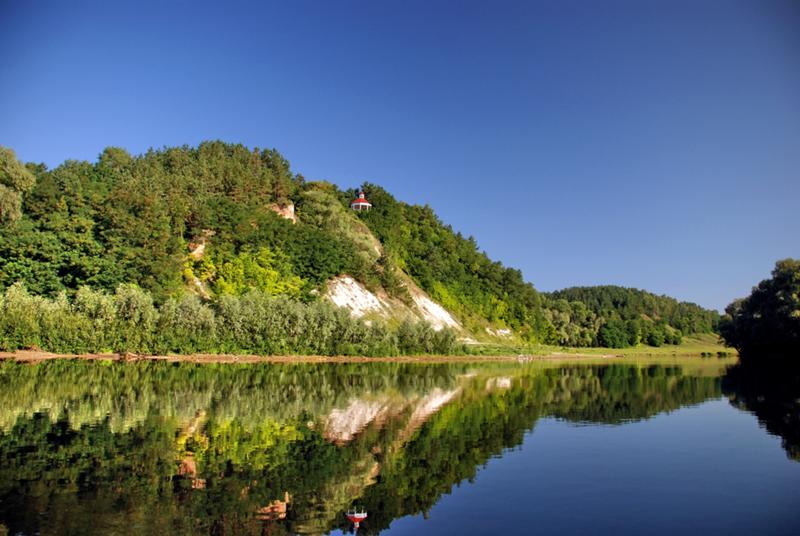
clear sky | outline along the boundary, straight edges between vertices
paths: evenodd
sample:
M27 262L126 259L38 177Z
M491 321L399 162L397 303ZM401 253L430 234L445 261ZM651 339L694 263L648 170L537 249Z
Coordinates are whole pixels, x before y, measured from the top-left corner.
M777 258L800 257L800 2L794 0L465 2L406 1L232 2L61 2L0 0L0 144L15 148L20 159L55 166L67 158L94 160L105 146L122 146L135 153L167 145L195 144L209 138L279 149L307 179L327 179L347 188L368 181L381 184L403 201L430 204L445 222L477 240L490 256L518 269L541 290L592 284L631 285L720 309L767 276Z

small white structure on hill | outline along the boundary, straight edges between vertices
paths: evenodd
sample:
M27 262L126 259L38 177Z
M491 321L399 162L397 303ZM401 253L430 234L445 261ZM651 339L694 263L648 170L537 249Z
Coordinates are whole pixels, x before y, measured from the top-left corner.
M365 210L369 210L372 206L365 197L365 193L362 191L360 191L357 198L352 201L350 205L352 209L358 211Z

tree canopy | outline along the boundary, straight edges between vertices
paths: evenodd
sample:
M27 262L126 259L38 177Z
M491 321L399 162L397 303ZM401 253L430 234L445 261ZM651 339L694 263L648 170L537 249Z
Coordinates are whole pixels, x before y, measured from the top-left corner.
M551 293L547 296L551 301L551 308L559 312L553 318L559 341L585 340L591 338L600 346L619 348L641 344L660 346L664 344L679 344L682 335L713 332L717 329L719 314L715 311L705 309L693 303L682 302L670 297L656 295L642 290L617 286L594 286L590 287L573 287ZM578 333L570 335L566 333L567 329L558 326L571 324L563 320L564 316L580 319L572 329Z
M35 178L32 173L17 160L13 150L0 146L0 224L15 221L21 217L22 196L34 186Z
M720 332L728 345L737 348L744 359L753 360L785 359L800 363L800 260L792 259L784 259L776 263L770 278L762 281L752 290L750 296L733 302L727 307L720 326Z

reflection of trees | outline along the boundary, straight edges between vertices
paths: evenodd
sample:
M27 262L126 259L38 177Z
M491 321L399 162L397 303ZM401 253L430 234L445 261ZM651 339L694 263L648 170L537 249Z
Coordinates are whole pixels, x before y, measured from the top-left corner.
M219 419L236 419L242 422L259 422L266 416L279 420L294 418L304 413L323 414L366 392L395 392L405 395L424 392L436 387L449 388L455 384L457 375L466 369L466 365L443 365L423 366L405 363L292 365L175 364L162 362L116 363L55 361L31 366L0 361L0 430L10 427L19 415L47 411L57 417L64 410L69 411L71 426L95 422L108 416L113 430L122 431L145 420L149 414L174 417L184 421L192 420L199 411L211 412Z
M566 368L518 367L510 364L475 367L478 376L464 375L466 365L419 366L398 364L329 366L203 366L160 363L109 365L55 362L31 366L0 364L0 520L13 531L47 534L100 530L106 534L195 533L258 533L268 524L270 533L320 533L345 524L341 513L356 500L370 511L366 532L377 532L399 516L426 511L457 483L472 476L491 456L519 443L541 415L577 421L617 423L644 418L719 395L718 378L686 376L677 367L577 366ZM334 408L358 407L352 401L380 400L385 407L358 434L337 444L326 437L325 423ZM280 517L262 515L269 509L281 509Z
M688 404L698 403L720 394L719 378L701 378L683 375L682 368L675 366L664 366L634 367L626 365L611 365L603 367L576 367L559 376L553 388L554 398L548 408L548 413L572 421L584 421L614 424L647 418L661 412L673 410Z
M396 518L426 512L457 483L475 477L478 468L486 464L490 457L521 443L525 432L532 429L539 417L554 416L576 421L616 423L645 418L689 404L695 404L720 395L719 378L683 376L679 367L611 365L606 367L578 367L550 369L519 377L511 390L486 393L468 391L458 404L447 406L431 419L409 443L393 458L386 460L376 485L367 489L358 504L365 505L370 515L360 532L377 533L384 529ZM346 528L347 524L342 522L339 527Z
M769 433L779 436L782 440L782 445L790 459L800 461L800 367L740 364L729 369L722 382L723 392L729 397L731 404L740 409L752 412Z
M273 426L253 430L250 435L241 435L237 438L249 453L260 452L263 458L236 460L237 450L214 433L208 436L209 445L199 472L205 481L202 487L195 486L193 475L181 475L181 456L175 441L176 421L151 418L124 432L112 432L108 420L74 429L64 420L53 421L44 413L30 418L21 418L9 433L0 435L0 517L12 530L26 533L59 534L67 532L90 533L93 529L105 534L135 534L258 533L261 529L258 513L287 496L307 494L328 482L346 477L356 449L340 449L324 440L319 433L295 423L297 432L289 438ZM231 452L227 455L219 449L225 445ZM261 442L261 450L253 447ZM45 510L48 516L37 515Z

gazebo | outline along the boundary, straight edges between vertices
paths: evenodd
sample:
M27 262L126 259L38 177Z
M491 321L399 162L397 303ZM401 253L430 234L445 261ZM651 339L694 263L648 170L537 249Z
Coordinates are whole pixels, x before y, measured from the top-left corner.
M352 209L357 211L368 210L372 207L372 204L367 200L363 191L360 191L357 198L352 201L350 205Z

